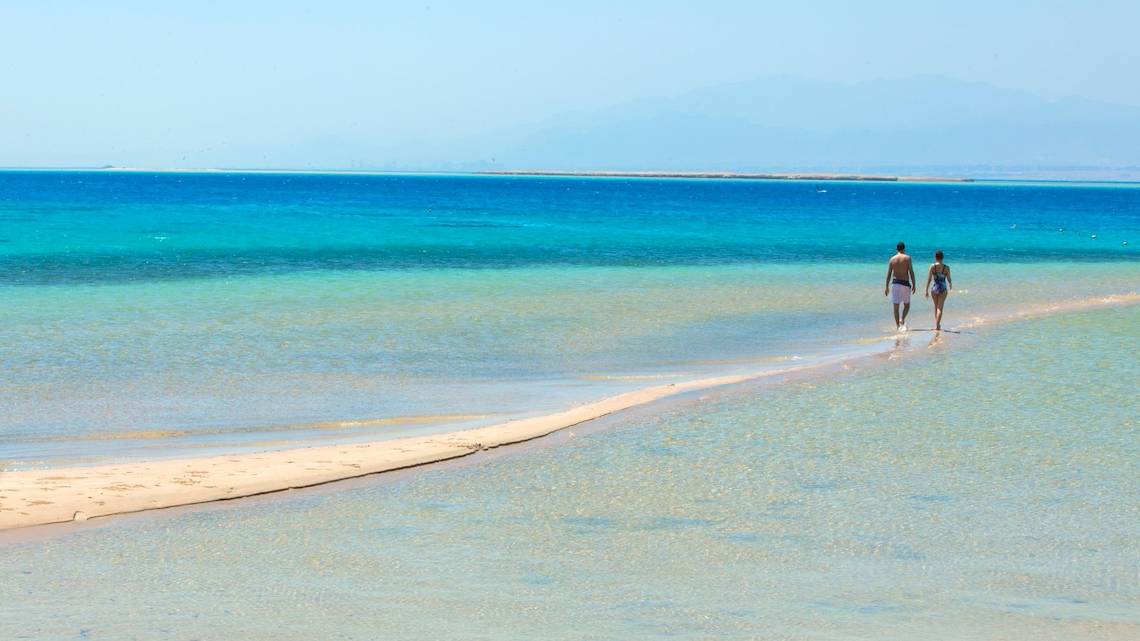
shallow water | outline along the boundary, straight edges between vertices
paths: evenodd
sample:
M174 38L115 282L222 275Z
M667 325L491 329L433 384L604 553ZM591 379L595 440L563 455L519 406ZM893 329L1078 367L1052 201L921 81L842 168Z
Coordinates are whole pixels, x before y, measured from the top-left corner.
M72 535L0 547L0 638L166 639L223 638L313 639L534 638L1008 639L1134 639L1140 632L1140 442L1136 433L1140 307L1132 306L983 327L975 336L947 336L941 344L911 357L835 377L725 393L610 422L609 428L467 467L435 469L342 491L237 508L126 521Z
M959 290L949 302L948 324L1046 303L1136 291L1140 282L1140 190L1133 186L829 183L823 195L812 184L785 182L511 178L507 177L134 174L0 171L0 465L25 467L292 445L316 440L391 437L490 422L559 408L645 384L842 349L889 328L889 312L880 292L883 264L898 237L909 239L921 266L935 245L946 249ZM911 326L929 326L929 303L918 302Z

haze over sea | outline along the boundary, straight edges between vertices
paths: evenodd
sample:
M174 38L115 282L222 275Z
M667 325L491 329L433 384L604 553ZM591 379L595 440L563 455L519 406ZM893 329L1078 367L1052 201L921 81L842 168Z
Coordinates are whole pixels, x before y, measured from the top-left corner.
M484 423L551 410L658 381L858 349L889 328L888 310L881 295L883 263L899 238L907 241L921 273L935 247L945 250L959 290L947 305L949 327L976 316L1135 290L1140 276L1140 189L1130 184L904 183L325 174L70 172L2 172L0 178L0 413L0 460L12 468L281 446L330 439L375 439ZM929 327L929 304L917 302L910 326Z

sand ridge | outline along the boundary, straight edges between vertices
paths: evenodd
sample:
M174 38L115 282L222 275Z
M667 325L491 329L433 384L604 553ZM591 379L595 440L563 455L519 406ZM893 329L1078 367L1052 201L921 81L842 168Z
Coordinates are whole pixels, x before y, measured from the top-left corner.
M353 444L325 445L257 453L24 471L0 472L0 530L72 521L244 497L321 484L463 457L479 451L531 440L601 417L672 396L844 363L860 357L847 355L796 366L650 386L543 416L512 420L488 426L435 435ZM993 319L976 318L958 327L1015 320L1068 311L1140 302L1140 295L1134 293L1040 307ZM886 344L896 341L896 334L876 338ZM898 348L886 347L879 355Z
M537 438L571 426L672 395L745 381L757 375L734 375L650 387L617 395L553 414L504 422L489 426L436 435L364 443L307 447L259 453L0 473L0 529L85 520L97 517L235 498L315 485L461 457L483 450ZM777 375L784 370L764 373Z

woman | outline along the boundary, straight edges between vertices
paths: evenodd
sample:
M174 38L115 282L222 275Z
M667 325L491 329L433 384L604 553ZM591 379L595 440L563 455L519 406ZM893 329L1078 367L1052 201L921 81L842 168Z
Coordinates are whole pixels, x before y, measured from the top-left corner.
M935 262L929 267L925 290L925 297L932 298L935 306L934 312L936 325L936 331L941 331L941 322L943 311L943 306L952 286L952 283L949 266L943 263L943 252L939 249L935 254Z

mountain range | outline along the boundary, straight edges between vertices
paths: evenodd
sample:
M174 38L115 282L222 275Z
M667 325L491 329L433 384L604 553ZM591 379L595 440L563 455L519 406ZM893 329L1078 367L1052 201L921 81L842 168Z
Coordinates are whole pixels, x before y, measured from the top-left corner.
M861 171L930 168L1016 171L1035 168L1044 171L1095 169L1127 172L1140 166L1140 107L1104 103L1078 98L1047 100L1031 93L933 76L843 84L784 77L773 77L695 90L675 97L647 98L592 112L563 114L526 127L461 141L443 157L421 157L420 162L451 162L478 169L768 170L830 170Z

